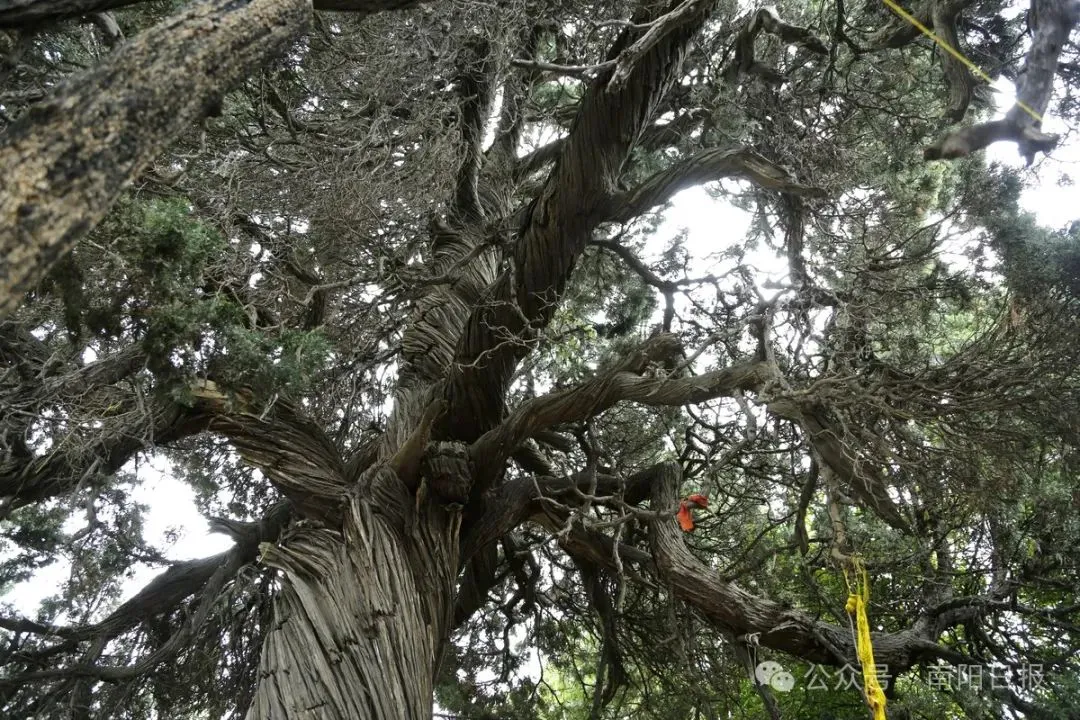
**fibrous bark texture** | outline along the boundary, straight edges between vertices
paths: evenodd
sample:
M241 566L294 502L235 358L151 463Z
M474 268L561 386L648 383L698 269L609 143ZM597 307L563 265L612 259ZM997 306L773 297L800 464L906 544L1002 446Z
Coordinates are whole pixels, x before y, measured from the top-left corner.
M146 0L0 0L0 28L32 26L36 24L116 9L143 2ZM424 0L314 0L313 7L318 10L343 11L364 14L403 9L420 4Z
M455 527L450 514L436 507L425 511L408 538L364 498L351 501L342 532L321 527L297 529L281 547L265 546L264 562L282 572L282 589L274 601L273 625L266 638L260 663L261 682L247 717L251 720L314 718L362 720L419 719L431 717L434 675L450 625L457 560Z
M62 516L44 519L54 549L105 536L79 570L96 593L99 565L120 568L110 545L140 519L124 473L143 453L163 449L236 544L232 551L175 565L103 621L70 629L0 613L0 629L27 634L0 661L0 704L24 715L89 720L92 710L145 701L129 714L254 720L431 718L433 689L459 718L508 696L468 686L472 669L496 666L502 653L505 684L519 627L560 669L596 651L593 715L701 680L680 675L690 666L711 675L700 705L678 712L725 715L714 705L733 685L720 663L732 644L741 665L753 646L836 667L858 663L834 563L864 556L876 582L874 651L894 673L943 660L968 665L1020 656L975 635L1014 629L1030 577L1059 572L1025 549L1050 546L1010 507L982 503L1033 478L1064 477L1072 349L1022 335L1023 313L984 328L974 310L999 308L1000 292L936 264L942 241L928 215L999 224L1007 188L985 187L972 173L939 173L911 157L943 112L959 120L972 98L965 66L947 59L948 96L938 105L922 75L934 46L906 20L867 32L891 17L885 7L834 3L835 19L796 5L749 9L733 0L651 0L606 6L459 3L360 23L337 15L267 68L318 8L363 14L421 4L418 0L207 0L109 54L99 32L43 23L132 4L139 0L0 0L0 40L87 34L93 53L60 53L66 63L104 62L68 83L50 66L39 81L0 90L0 520L41 524L27 506L70 499L85 508L86 528L67 538ZM707 190L755 212L753 226L741 241L719 212L705 274L680 235L657 257L649 241L677 192L731 178ZM1076 3L1037 0L1028 75L1018 84L1025 107L1046 109L1060 51L1076 21ZM963 0L924 0L910 13L954 46L983 20L990 50L1018 48L1019 24ZM1024 139L1027 149L1050 147L1037 124L1016 110L1003 120L952 133L936 152L953 158L995 139ZM101 23L105 43L151 16L139 9ZM72 252L129 184L154 162L137 191ZM200 118L223 109L195 142L160 160ZM766 247L787 258L788 278L754 267ZM1024 490L1025 504L1049 510L1070 496ZM972 316L971 341L957 337L956 316ZM35 683L56 714L36 714ZM168 695L192 677L194 700ZM955 198L991 193L996 199L958 204Z
M635 59L625 82L609 87L612 70L598 78L584 98L570 134L548 180L532 204L513 254L513 270L505 272L470 316L459 341L447 387L448 413L440 431L447 436L471 442L491 427L501 415L506 389L516 365L533 347L530 337L549 323L564 292L576 262L596 226L603 221L609 198L614 194L620 169L677 75L690 42L713 7L709 2L686 3L691 12L681 11L678 24ZM627 33L615 46L612 55L633 47L635 35ZM637 20L649 20L648 13Z
M38 104L9 128L0 145L0 167L7 168L0 178L0 319L10 313L21 298L105 214L120 191L196 120L219 107L225 92L276 55L306 26L312 10L307 0L212 0L192 5L188 10L140 35L99 66L66 82L52 97Z

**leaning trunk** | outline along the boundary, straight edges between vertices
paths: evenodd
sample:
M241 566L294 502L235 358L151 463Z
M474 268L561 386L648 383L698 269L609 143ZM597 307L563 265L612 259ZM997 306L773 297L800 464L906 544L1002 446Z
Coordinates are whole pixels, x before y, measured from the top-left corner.
M442 650L449 634L457 563L457 525L455 514L429 504L407 522L408 530L382 512L380 504L357 498L349 502L341 531L324 528L299 528L278 547L265 547L264 562L281 570L282 589L275 600L273 620L262 651L259 686L248 716L249 720L279 720L301 718L368 720L431 718L434 680Z
M34 106L0 138L0 264L0 319L14 310L23 295L101 219L123 189L194 122L219 108L225 93L253 71L264 66L303 30L311 16L311 0L211 0L194 5L135 38L93 69L69 79L48 99Z

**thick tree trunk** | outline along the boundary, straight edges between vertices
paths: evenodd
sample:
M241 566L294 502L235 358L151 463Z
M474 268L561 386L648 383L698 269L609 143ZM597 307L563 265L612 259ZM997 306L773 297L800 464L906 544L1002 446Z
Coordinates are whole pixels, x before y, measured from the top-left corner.
M0 319L9 314L25 293L99 221L125 186L196 121L219 106L224 94L254 70L264 66L303 30L311 15L311 0L210 0L193 6L140 35L93 69L67 80L51 97L35 106L0 138L0 294Z
M117 9L148 1L146 0L0 0L0 28L31 27L54 21ZM313 6L317 10L330 10L351 12L363 15L385 11L398 10L421 4L425 0L314 0Z
M265 547L264 562L283 571L282 589L275 599L273 624L265 640L260 667L260 681L248 720L289 720L315 718L322 720L418 720L431 717L434 678L450 629L457 561L457 525L455 514L431 503L423 506L406 531L381 511L383 504L357 498L349 503L342 531L320 528L299 528L278 547Z

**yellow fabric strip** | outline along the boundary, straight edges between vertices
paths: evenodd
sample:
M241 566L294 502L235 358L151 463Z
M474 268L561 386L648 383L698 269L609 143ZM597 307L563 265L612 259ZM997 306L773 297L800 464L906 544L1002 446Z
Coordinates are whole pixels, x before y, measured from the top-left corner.
M951 46L909 13L892 0L883 0L884 4L891 10L903 19L910 23L933 41L944 50L961 62L974 74L988 84L992 84L992 79L984 72L955 48ZM1041 115L1017 97L1015 104L1041 123L1043 119Z
M855 616L856 624L856 649L862 670L865 698L874 720L887 720L885 711L886 703L884 692L878 681L873 654L872 639L866 609L869 599L869 585L866 571L859 558L852 558L853 571L856 577L854 588L846 570L844 574L848 586L849 596L846 606L847 613Z

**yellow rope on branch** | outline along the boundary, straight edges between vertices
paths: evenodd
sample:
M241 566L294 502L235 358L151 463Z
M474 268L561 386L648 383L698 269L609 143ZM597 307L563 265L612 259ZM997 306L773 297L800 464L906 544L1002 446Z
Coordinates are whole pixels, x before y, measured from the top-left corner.
M866 609L869 599L869 586L867 573L861 561L856 555L851 560L851 575L845 567L844 574L849 594L845 610L856 619L855 641L858 658L861 665L864 684L864 694L866 702L872 713L873 720L887 720L885 711L886 703L884 692L878 681L874 659L871 635ZM854 585L851 579L854 575Z
M883 0L884 4L891 10L903 19L910 23L944 50L966 66L969 70L989 85L992 85L993 81L988 75L955 48L950 45L893 0ZM1041 123L1043 119L1040 114L1017 97L1015 103L1036 120Z

